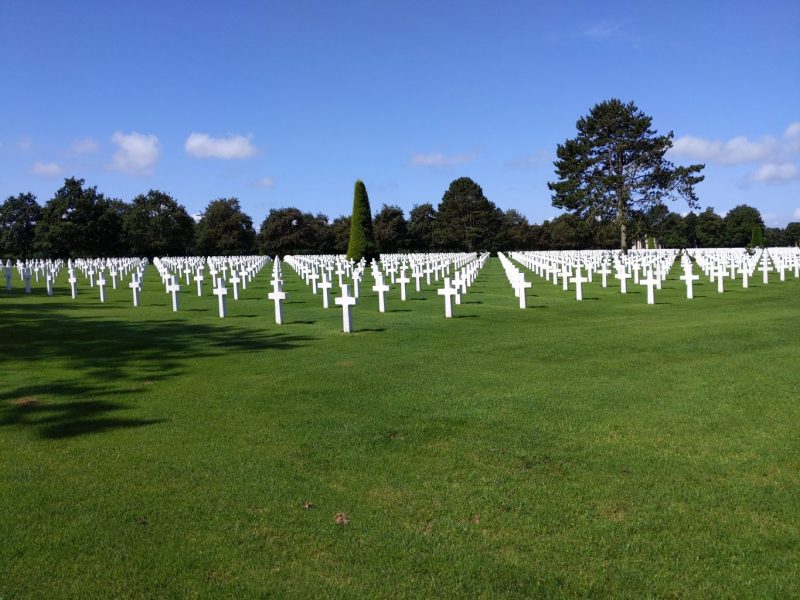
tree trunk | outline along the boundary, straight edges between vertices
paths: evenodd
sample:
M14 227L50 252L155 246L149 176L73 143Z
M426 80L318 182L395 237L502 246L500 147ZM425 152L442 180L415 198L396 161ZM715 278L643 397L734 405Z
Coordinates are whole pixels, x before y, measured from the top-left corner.
M625 203L623 197L618 197L617 218L619 219L620 231L620 247L623 254L627 254L628 249L627 246L627 217Z

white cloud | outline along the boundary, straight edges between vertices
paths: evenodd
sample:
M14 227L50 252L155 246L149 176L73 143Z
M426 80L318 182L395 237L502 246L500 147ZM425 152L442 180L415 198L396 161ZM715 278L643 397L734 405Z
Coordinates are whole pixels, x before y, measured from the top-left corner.
M733 165L751 163L784 163L791 160L793 156L800 154L800 122L794 122L787 127L781 139L767 134L756 140L751 140L744 136L738 136L726 141L699 137L688 135L675 139L669 154L724 165Z
M469 154L445 155L439 152L426 154L413 154L409 162L413 166L430 166L434 167L453 166L464 164L474 161L477 155L473 153Z
M257 151L251 142L252 134L246 136L238 135L233 135L226 137L214 138L204 133L192 132L185 142L185 149L188 154L200 158L241 159L249 158L255 155Z
M96 140L90 137L74 140L71 145L71 149L74 154L82 155L92 153L99 149L100 145Z
M779 142L768 135L757 141L752 141L743 136L736 137L726 142L690 136L683 136L675 140L670 153L679 156L683 156L698 160L729 165L767 160L777 155L781 150Z
M794 180L800 178L800 170L795 164L789 163L776 164L774 163L768 163L763 165L753 174L752 179L757 182L774 183L782 183Z
M160 143L157 137L151 134L147 135L134 132L127 134L115 132L112 137L112 142L118 146L118 150L113 157L111 165L113 169L133 175L146 175L151 173L160 155Z
M799 219L800 219L800 208L796 208L793 214L793 217Z
M37 162L32 165L30 170L32 174L46 178L56 178L62 173L62 169L58 164L51 162L49 163Z
M260 187L267 188L272 188L275 184L274 179L271 177L264 177L260 179L255 183Z

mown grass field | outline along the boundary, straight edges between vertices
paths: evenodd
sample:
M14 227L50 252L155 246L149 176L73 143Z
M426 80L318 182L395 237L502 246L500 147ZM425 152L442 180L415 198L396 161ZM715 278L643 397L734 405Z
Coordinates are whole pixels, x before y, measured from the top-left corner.
M287 265L283 268L289 297L283 326L276 326L267 293L269 266L238 303L229 298L229 319L218 319L215 296L198 297L185 285L177 315L150 267L140 309L131 308L129 288L113 291L103 306L87 288L72 302L63 273L52 298L38 285L32 295L0 291L0 598L221 597L562 597L800 597L800 280L731 287L722 296L703 278L688 302L676 269L650 307L640 286L625 296L596 282L584 287L584 302L535 277L526 311L520 311L497 259L492 257L451 321L443 319L443 301L431 288L403 303L393 288L386 315L378 313L375 295L364 292L354 314L355 334L341 334L341 309L325 310Z

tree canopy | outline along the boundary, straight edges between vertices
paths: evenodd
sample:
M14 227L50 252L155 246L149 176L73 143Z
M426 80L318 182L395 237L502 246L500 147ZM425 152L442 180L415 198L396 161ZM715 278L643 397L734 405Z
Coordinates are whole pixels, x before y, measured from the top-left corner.
M399 206L384 204L381 209L375 216L373 220L373 225L376 243L380 253L395 253L407 249L407 225L403 211Z
M168 194L152 189L145 194L141 194L135 197L123 219L123 234L128 251L136 256L184 256L193 253L194 231L195 223L184 207Z
M101 257L119 255L121 248L122 220L126 207L121 201L109 201L93 187L84 188L84 179L68 178L54 196L43 208L41 218L36 227L36 250L43 255L55 257Z
M503 214L485 195L481 187L469 177L461 177L451 182L438 207L436 236L438 246L445 250L467 251L490 250L496 249L496 240L502 224Z
M673 132L660 136L651 128L652 118L646 115L632 102L625 104L616 98L596 104L587 115L576 122L577 136L558 145L556 166L557 181L547 183L553 193L552 204L585 219L614 220L619 228L621 249L628 250L627 230L632 211L645 211L666 199L684 198L691 208L699 205L693 187L705 178L700 174L705 165L677 166L664 158L666 153L672 146Z
M221 198L209 203L196 227L196 253L204 255L240 255L249 254L255 251L255 242L256 236L251 217L242 211L238 199L234 198Z
M22 193L15 196L9 196L0 207L0 257L12 257L29 258L33 256L35 237L35 228L41 217L42 210L32 193Z

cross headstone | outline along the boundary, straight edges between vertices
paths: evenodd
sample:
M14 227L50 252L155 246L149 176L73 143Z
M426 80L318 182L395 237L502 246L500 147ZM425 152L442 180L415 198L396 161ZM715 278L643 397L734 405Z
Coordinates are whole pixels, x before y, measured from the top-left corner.
M458 296L458 288L451 285L451 280L449 277L445 277L444 282L444 288L437 290L437 294L444 296L445 304L445 318L452 318L452 302L454 297Z
M139 281L136 274L134 274L128 286L132 291L132 298L134 307L139 307L140 292L141 290Z
M268 299L272 300L274 301L275 319L276 324L282 325L283 321L283 308L281 303L287 298L287 293L281 290L279 284L275 284L272 292L268 293ZM325 290L326 300L327 298L327 290Z
M400 278L399 276L396 281L400 284L401 294L401 301L406 301L407 297L406 296L406 285L412 280L406 276L405 269L402 270Z
M75 275L74 270L70 269L69 274L68 281L70 285L71 291L71 295L72 299L76 299L77 295L77 278Z
M647 286L647 304L655 304L654 299L654 289L657 284L657 279L650 268L647 272L647 277L644 279L640 279L640 284Z
M687 263L684 271L684 275L679 277L679 279L685 282L686 288L686 295L687 299L693 299L693 282L700 279L700 275L694 275L692 272L691 264Z
M225 318L226 314L226 296L228 291L224 284L223 280L221 277L216 280L216 287L213 288L213 294L218 297L218 310L220 318Z
M233 297L235 301L239 301L239 290L238 285L241 281L236 271L232 269L230 280L233 286Z
M332 281L327 278L328 277L323 274L322 281L316 286L321 289L323 294L323 308L329 308L329 291L333 285Z
M105 302L105 291L106 281L104 278L102 270L98 276L98 278L96 282L99 289L99 294L100 302L103 303Z
M198 297L202 297L202 283L204 279L203 270L198 268L194 277L196 283L197 289L197 293Z
M348 333L352 332L351 307L356 304L356 300L355 296L349 296L349 285L345 284L341 286L341 291L342 295L334 300L335 304L342 306L343 316L343 332Z
M519 272L513 282L512 285L519 300L519 309L526 309L526 289L531 288L533 283L525 281L524 273Z
M177 280L176 276L171 276L171 282L166 286L166 291L172 295L172 308L173 312L177 312L179 308L179 299L180 285Z
M583 300L582 291L582 285L584 282L588 282L588 278L585 278L582 273L580 266L576 268L576 274L571 280L576 286L576 300L581 301Z
M373 292L377 292L379 301L379 312L384 313L386 312L386 294L389 290L390 286L384 283L382 275L378 275L376 283L372 288Z

